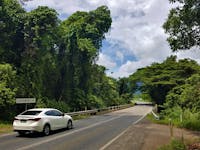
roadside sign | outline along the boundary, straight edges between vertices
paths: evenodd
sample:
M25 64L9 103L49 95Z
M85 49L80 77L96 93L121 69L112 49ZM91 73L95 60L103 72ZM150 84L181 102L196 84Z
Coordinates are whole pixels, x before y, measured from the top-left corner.
M25 104L32 103L36 103L36 98L16 98L16 103L19 104Z

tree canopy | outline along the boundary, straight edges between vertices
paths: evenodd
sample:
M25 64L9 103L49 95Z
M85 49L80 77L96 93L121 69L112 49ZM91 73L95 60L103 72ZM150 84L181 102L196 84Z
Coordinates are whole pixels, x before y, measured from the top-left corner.
M186 59L181 60L177 61L176 56L169 56L164 62L160 63L154 63L150 66L144 68L138 69L138 71L129 77L132 87L138 86L136 82L140 82L143 83L139 85L140 90L144 92L146 92L150 94L152 100L154 101L158 104L162 104L165 102L166 96L170 90L171 90L178 85L182 85L185 84L185 80L190 77L194 74L199 73L199 69L200 69L199 65L194 60Z
M175 8L171 9L168 18L164 24L163 26L165 30L169 35L168 41L173 51L184 50L190 49L190 48L194 47L199 48L200 46L200 1L198 0L168 0L172 3L176 3L177 2L180 4Z

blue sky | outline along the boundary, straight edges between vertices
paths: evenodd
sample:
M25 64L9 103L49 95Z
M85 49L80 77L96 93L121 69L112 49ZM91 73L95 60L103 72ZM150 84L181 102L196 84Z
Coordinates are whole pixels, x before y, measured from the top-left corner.
M103 46L100 51L99 58L97 63L104 66L108 69L107 71L107 75L117 78L122 77L126 77L135 72L139 68L147 66L155 62L161 62L167 57L172 54L177 56L179 59L184 58L189 58L194 59L199 62L200 55L197 50L186 51L182 51L177 53L172 53L166 40L167 36L162 28L162 25L167 18L168 13L172 6L167 0L32 0L26 3L25 8L29 10L36 8L39 6L48 6L57 10L61 19L65 19L72 14L77 11L88 11L93 10L102 5L106 5L111 11L112 21L113 19L112 25L110 31L106 34L106 38L103 42Z

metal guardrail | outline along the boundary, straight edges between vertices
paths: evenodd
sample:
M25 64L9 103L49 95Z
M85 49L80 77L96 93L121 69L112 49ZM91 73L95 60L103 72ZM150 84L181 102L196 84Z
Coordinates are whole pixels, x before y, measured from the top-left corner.
M151 111L155 119L158 120L160 119L158 115L155 114L153 110Z
M87 115L95 115L95 114L107 111L111 111L118 110L126 108L133 106L135 105L133 104L124 104L126 105L112 106L104 108L96 109L82 111L74 112L64 113L71 116L85 115L89 114Z
M94 109L92 110L81 111L75 112L64 113L71 116L81 115L90 114L96 114L98 111L98 109Z

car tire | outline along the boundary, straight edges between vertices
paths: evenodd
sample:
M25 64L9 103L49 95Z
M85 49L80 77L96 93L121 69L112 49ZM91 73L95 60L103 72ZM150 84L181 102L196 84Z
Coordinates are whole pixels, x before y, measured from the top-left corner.
M72 120L68 120L67 125L67 129L72 129L73 127L73 125Z
M18 134L21 136L23 136L27 133L24 131L18 131Z
M46 124L43 129L43 133L46 137L47 136L50 134L51 128L50 130L50 125L48 124Z

